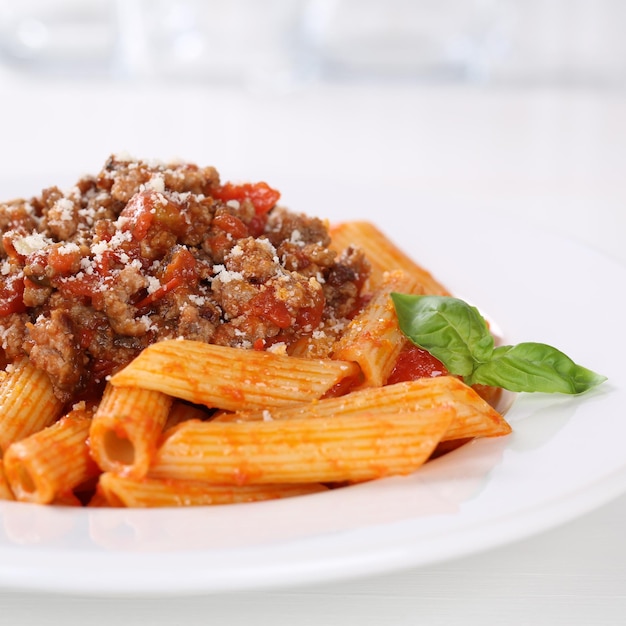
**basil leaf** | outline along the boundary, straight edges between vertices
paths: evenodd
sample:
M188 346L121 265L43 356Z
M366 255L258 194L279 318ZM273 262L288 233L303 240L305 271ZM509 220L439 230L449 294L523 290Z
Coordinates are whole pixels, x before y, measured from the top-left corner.
M603 382L607 378L577 364L572 359L554 347L541 343L526 342L511 346L504 346L496 348L489 362L478 365L469 380L469 384L478 383L500 387L516 392L555 392L567 394L579 394Z
M511 346L502 346L494 349L494 340L485 321L476 308L459 299L445 296L421 296L391 293L401 331L415 344L439 359L451 374L462 376L467 384L482 384L504 388L513 391L579 394L606 381L605 377L579 365L559 350L546 344L529 342Z
M462 376L470 376L478 363L487 362L491 357L494 347L494 341L485 321L476 308L458 299L445 296L424 296L392 293L391 297L395 306L401 330L411 341L434 356L442 362L451 374Z

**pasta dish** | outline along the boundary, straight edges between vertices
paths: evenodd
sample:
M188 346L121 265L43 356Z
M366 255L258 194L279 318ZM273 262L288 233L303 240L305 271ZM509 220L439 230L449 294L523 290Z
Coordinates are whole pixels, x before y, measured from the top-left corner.
M281 207L278 192L265 183L223 184L215 168L182 163L150 162L115 154L97 175L81 178L69 192L48 187L38 197L0 203L1 248L0 323L2 369L0 387L0 499L56 505L141 507L228 504L315 493L385 476L412 473L430 459L470 439L507 435L511 428L495 407L499 390L496 385L467 384L430 353L414 345L400 327L391 294L449 296L448 290L368 221L331 224Z

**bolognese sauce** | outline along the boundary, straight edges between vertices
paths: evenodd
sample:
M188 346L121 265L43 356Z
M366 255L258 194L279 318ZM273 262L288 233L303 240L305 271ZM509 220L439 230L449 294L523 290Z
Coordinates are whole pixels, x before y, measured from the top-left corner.
M322 220L294 213L278 205L280 194L265 183L223 184L215 168L182 163L159 163L112 155L97 175L83 177L67 193L53 186L34 198L0 204L0 336L3 357L7 363L27 354L31 362L49 375L58 397L67 403L99 394L107 377L125 366L147 346L158 341L178 337L246 349L290 351L301 339L319 334L337 335L360 306L359 295L370 269L363 253L351 248L338 255L331 247L327 226Z

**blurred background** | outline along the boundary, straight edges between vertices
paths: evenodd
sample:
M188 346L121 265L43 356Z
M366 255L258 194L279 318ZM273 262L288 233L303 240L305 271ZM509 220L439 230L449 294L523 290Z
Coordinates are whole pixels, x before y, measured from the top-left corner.
M626 46L623 35L626 5L619 0L167 0L4 0L0 1L0 42L3 64L25 72L78 78L97 76L118 79L201 81L206 84L228 83L257 88L289 89L313 81L459 81L536 84L623 86L626 75Z
M1 0L0 5L0 48L4 65L24 72L80 78L97 76L118 79L201 81L206 84L228 83L257 88L289 89L313 81L462 81L498 83L622 86L626 75L626 46L623 35L626 5L619 0L157 0Z
M626 262L624 227L626 144L626 37L626 2L611 0L0 0L0 188L4 196L33 194L38 185L72 181L80 173L97 171L109 153L125 150L141 158L178 158L215 164L225 177L271 178L299 202L304 182L318 179L335 192L339 185L402 188L415 199L408 211L427 206L442 211L461 205L493 216L505 213L579 239ZM315 202L327 203L329 194L320 192Z

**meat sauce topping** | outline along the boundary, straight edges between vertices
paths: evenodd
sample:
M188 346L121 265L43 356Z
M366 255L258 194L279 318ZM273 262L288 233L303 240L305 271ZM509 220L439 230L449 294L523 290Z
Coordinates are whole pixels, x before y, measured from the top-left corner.
M178 337L245 349L278 350L289 353L309 337L335 337L359 308L359 292L370 271L362 252L350 248L338 255L329 247L330 239L325 222L278 207L279 193L264 183L238 185L221 182L216 169L184 163L163 164L112 155L96 177L83 177L68 193L51 186L37 197L0 204L0 340L5 363L27 354L34 365L48 373L61 400L71 402L99 393L107 376L122 368L150 343Z

